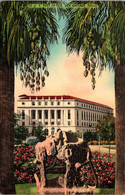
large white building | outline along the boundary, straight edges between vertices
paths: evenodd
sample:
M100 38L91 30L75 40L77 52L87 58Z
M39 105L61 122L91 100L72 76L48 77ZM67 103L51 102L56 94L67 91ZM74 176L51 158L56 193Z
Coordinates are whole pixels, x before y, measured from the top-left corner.
M23 125L27 127L29 129L30 134L32 131L33 126L39 126L37 125L43 126L43 129L47 131L45 132L50 135L50 134L54 134L59 129L68 131L69 130L73 131L74 132L79 132L83 133L86 131L94 131L97 123L97 120L102 119L105 114L109 113L113 114L113 110L111 107L98 103L78 98L71 96L61 95L63 96L28 96L24 94L19 96L20 100L19 98L17 108L17 113L21 115L21 118L19 122L19 125Z

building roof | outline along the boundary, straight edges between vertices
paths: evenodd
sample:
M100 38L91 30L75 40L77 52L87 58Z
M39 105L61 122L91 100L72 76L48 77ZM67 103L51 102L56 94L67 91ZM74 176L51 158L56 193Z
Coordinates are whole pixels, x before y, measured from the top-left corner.
M81 101L85 103L87 103L95 105L104 107L112 109L112 108L106 105L91 101L79 98L72 96L66 95L58 96L60 95L54 96L48 96L50 95L46 96L29 96L25 94L19 96L21 100L22 98L22 100L25 99L23 100L28 99L63 99L72 100L70 99Z

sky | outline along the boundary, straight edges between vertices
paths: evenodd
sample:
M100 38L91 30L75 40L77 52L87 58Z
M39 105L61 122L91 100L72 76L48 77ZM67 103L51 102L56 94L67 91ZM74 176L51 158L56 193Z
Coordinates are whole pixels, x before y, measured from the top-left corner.
M109 106L115 109L115 103L114 82L114 72L111 70L107 69L103 71L101 76L99 77L99 73L97 70L96 75L96 86L94 90L92 88L91 76L88 76L86 79L83 74L84 70L83 62L82 58L82 54L80 52L79 56L75 53L69 54L66 49L66 45L62 43L62 37L64 25L64 21L62 18L59 22L58 20L60 39L59 37L58 44L50 45L50 56L47 61L47 64L49 73L49 77L46 77L45 86L38 92L36 92L32 93L30 89L31 88L25 88L22 81L20 80L20 76L18 70L16 75L15 76L15 113L17 110L17 101L19 98L18 96L22 94L31 95L69 95L77 97L96 102Z

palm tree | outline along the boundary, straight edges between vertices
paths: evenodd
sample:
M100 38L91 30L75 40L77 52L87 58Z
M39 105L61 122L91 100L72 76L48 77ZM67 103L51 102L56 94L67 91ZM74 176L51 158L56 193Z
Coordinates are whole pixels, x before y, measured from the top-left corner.
M24 82L25 86L29 86L33 90L40 90L41 86L45 86L45 75L48 76L48 72L46 63L47 57L50 53L49 49L49 45L55 41L57 41L58 34L57 29L57 25L56 20L54 14L56 11L56 4L48 2L43 1L39 2L19 2L9 1L7 2L0 2L0 151L0 161L1 159L0 168L0 193L5 194L15 194L14 175L14 160L13 156L14 136L14 64L20 67L20 76L22 81ZM41 7L39 10L39 5Z
M125 57L125 2L107 2L97 1L85 2L81 1L77 2L73 1L68 3L66 8L67 14L67 23L65 31L64 38L69 52L75 51L79 54L80 50L83 54L83 64L85 67L84 76L86 76L90 73L92 77L92 84L93 90L95 87L95 71L98 67L100 70L100 72L107 66L114 69L115 75L115 91L116 113L116 168L115 192L115 194L124 194L125 190L125 175L124 170L125 160L124 156L125 150L125 143L124 145L125 135L124 130L125 126L125 122L124 118L125 114L125 92L124 88L125 82L125 64L124 66Z

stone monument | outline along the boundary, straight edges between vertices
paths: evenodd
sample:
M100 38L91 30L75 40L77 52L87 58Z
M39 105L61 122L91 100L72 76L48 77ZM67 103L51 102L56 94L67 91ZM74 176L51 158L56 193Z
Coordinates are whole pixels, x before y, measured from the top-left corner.
M59 130L55 135L56 136L50 136L46 138L43 142L39 142L36 146L35 148L36 152L36 163L38 171L34 174L34 175L36 182L37 188L37 192L40 194L44 194L46 190L49 190L51 195L53 193L52 190L56 195L58 190L60 195L61 191L63 195L64 194L63 192L64 190L66 195L70 191L75 187L75 188L79 188L83 186L83 184L80 179L80 170L83 165L88 164L90 165L93 174L95 179L95 186L99 185L98 184L97 178L91 161L91 152L89 147L88 146L87 142L86 142L81 138L76 137L73 133ZM66 165L66 172L64 178L64 186L62 183L63 188L59 190L60 189L55 189L55 191L51 189L49 187L47 184L46 173L45 163L48 155L56 158L50 168L52 169L54 166L57 159L61 160L65 160L64 161ZM62 178L58 179L62 181Z

